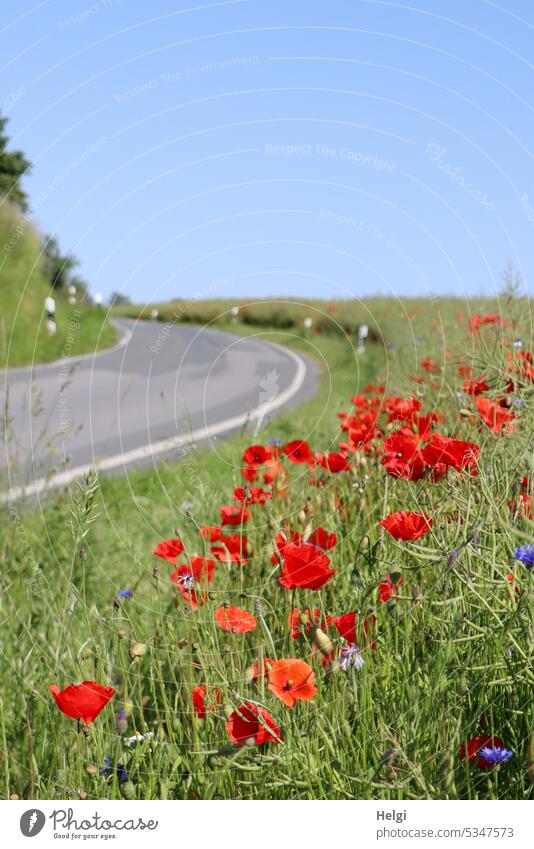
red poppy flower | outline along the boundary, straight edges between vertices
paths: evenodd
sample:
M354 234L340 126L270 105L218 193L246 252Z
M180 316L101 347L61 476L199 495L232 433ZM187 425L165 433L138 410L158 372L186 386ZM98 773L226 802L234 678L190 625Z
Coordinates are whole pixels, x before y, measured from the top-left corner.
M314 682L314 673L311 667L304 661L297 659L287 659L283 658L272 663L269 676L269 689L291 709L299 699L305 701L312 699L318 692Z
M337 537L335 533L326 531L326 530L320 527L313 531L308 538L307 542L325 551L332 550L335 546L337 542Z
M263 465L272 459L272 452L270 448L259 445L251 445L245 449L242 459L244 464L248 466L254 466Z
M299 545L289 542L283 549L283 566L282 573L279 578L279 583L287 589L292 589L299 587L310 589L320 589L335 573L336 569L329 569L330 562L327 556L312 545L306 544Z
M429 443L422 451L424 461L429 465L435 467L441 465L445 467L451 466L458 471L469 470L472 474L476 474L476 464L480 454L480 448L475 444L447 437L439 433L433 433Z
M415 398L404 399L396 396L390 396L385 402L388 412L388 422L399 421L403 421L410 422L415 414L420 411L422 406L420 401Z
M420 450L418 437L406 428L391 434L383 443L384 458L383 456L382 463L390 475L400 478L415 481L422 477L424 469L423 455Z
M230 525L234 526L244 524L251 518L252 514L244 505L230 505L220 507L221 517L221 525Z
M467 760L481 769L491 768L491 764L483 757L477 754L482 747L493 747L504 748L504 744L500 738L496 736L491 736L479 735L472 738L465 744L460 747L460 756L461 760Z
M236 534L222 535L218 538L218 545L211 547L210 552L218 561L246 565L247 563L246 554L248 542L247 535Z
M234 490L234 499L239 502L243 502L247 506L255 504L265 505L266 500L272 499L272 494L264 490L260 487L239 487Z
M323 629L327 628L330 624L332 620L331 616L321 614L321 611L317 608L301 610L295 608L288 614L288 626L291 630L293 639L296 640L302 633L303 627L307 634L311 636L311 629L312 625L321 627Z
M329 452L322 460L321 465L326 469L332 473L338 473L344 471L350 470L351 465L346 454L339 452Z
M462 389L465 393L474 396L479 396L482 392L487 391L489 387L485 380L484 375L479 377L470 379L465 381L462 385Z
M222 606L215 611L215 620L222 629L228 632L239 633L245 633L255 629L257 624L254 616L247 611L241 608L233 606L226 607Z
M504 324L501 318L499 315L491 314L485 316L481 316L477 314L474 314L471 319L469 325L469 331L475 335L479 335L479 329L481 326L495 324Z
M206 707L206 687L203 685L197 685L192 690L192 699L194 711L198 718L203 719L206 717L207 710L213 712L216 710L217 706L223 703L224 699L222 692L218 688L214 688L211 694L209 708Z
M350 644L364 644L368 638L369 632L376 626L376 617L374 614L365 616L359 623L357 615L354 611L333 618L333 622L340 635ZM375 643L371 640L371 649Z
M206 593L202 591L204 585L210 583L213 577L215 566L213 559L196 556L191 558L190 564L180 564L171 574L171 579L181 593L185 602L195 609L206 601Z
M179 555L184 551L184 547L182 543L179 539L169 539L161 542L157 545L153 553L157 556L168 561L169 562L175 564Z
M254 739L255 745L261 745L268 742L281 743L280 730L276 725L272 716L266 709L246 701L233 711L226 724L226 728L228 735L234 744L241 746L249 739Z
M63 714L71 718L78 719L85 725L93 722L114 694L115 690L111 687L105 687L93 681L85 681L78 685L70 685L60 691L56 685L50 685L49 689L57 705Z
M211 542L217 541L221 538L222 530L217 526L204 525L200 528L199 533L203 538L207 539Z
M248 683L257 681L260 677L267 678L273 661L269 658L264 658L262 666L260 669L260 662L256 660L247 670L247 679Z
M514 428L513 421L515 417L514 412L507 409L485 397L478 397L475 403L480 416L484 422L490 429L496 433L500 433L504 430L510 431Z
M307 442L300 440L295 440L288 443L284 446L283 451L291 462L296 464L305 463L313 463L314 457L312 452Z
M427 516L426 513L421 514L410 512L401 511L390 514L379 522L392 537L397 540L416 540L427 534L432 527L432 519Z
M396 582L392 582L391 576L387 575L378 585L378 598L381 603L387 603L393 598L395 598L398 592L400 587L403 583L403 578L400 576Z
M427 371L431 373L435 373L439 370L439 366L429 357L426 357L421 360L421 367Z

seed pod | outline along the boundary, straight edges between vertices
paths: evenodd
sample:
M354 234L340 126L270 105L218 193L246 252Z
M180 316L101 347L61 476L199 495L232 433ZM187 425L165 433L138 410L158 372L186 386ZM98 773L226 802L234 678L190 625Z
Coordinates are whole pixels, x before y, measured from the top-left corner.
M304 524L306 521L306 514L304 510L303 509L299 511L298 516L298 520L300 524Z
M329 637L321 628L316 628L314 634L314 640L315 644L324 656L329 657L333 648L333 644Z
M93 764L88 764L86 767L86 771L88 775L92 776L97 774L98 770L97 766Z
M145 656L147 652L147 645L140 643L133 643L130 647L129 653L132 660L134 660Z

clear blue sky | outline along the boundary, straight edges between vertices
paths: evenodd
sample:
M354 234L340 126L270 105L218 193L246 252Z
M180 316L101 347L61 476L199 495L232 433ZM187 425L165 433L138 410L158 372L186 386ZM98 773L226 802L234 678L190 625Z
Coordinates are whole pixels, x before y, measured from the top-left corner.
M402 295L495 293L505 261L512 259L528 283L533 271L534 201L532 134L534 127L534 8L530 0L392 0L324 0L308 2L261 0L223 2L104 0L19 0L4 7L0 34L3 100L0 110L10 117L9 133L35 164L26 182L40 229L58 236L63 250L75 252L94 293L120 289L142 303L175 297L284 295L342 297L380 293Z

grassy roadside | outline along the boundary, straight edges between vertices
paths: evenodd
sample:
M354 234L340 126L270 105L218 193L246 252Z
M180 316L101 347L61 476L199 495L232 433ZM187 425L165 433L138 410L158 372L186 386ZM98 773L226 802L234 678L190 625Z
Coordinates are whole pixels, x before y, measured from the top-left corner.
M60 291L52 292L41 270L41 242L29 223L10 204L2 204L0 208L0 331L0 368L50 362L60 358L79 355L108 347L115 342L117 333L107 320L107 310L83 303L74 305L69 304L67 293ZM47 331L44 304L45 298L51 294L56 300L56 335L50 336Z
M327 363L317 398L271 422L257 440L246 434L163 464L85 486L74 501L56 493L36 512L11 511L3 526L1 615L10 628L3 640L4 691L15 695L0 711L0 733L8 753L0 768L5 794L37 798L377 798L394 801L406 798L530 798L534 786L526 752L534 726L532 710L532 596L529 572L513 559L514 546L532 539L532 521L509 507L518 480L532 472L530 388L515 387L517 428L500 436L477 422L471 397L459 395L458 363L469 360L477 370L487 368L493 393L508 362L501 354L499 331L493 326L471 339L452 302L443 317L423 306L409 333L394 311L376 317L391 347L369 346L357 374L352 340L320 333L311 340ZM340 437L338 412L349 409L351 397L373 379L386 384L388 394L421 398L424 412L439 411L441 432L481 444L478 477L450 474L441 482L401 480L386 476L378 458L354 455L352 471L327 477L324 486L310 486L308 467L286 465L287 493L255 508L246 529L248 565L219 562L204 605L195 611L185 606L169 579L173 566L151 556L156 541L178 535L192 554L209 555L210 543L198 535L199 526L220 522L219 507L231 503L233 488L242 484L242 449L252 441L307 439L321 452L333 451ZM346 675L325 663L305 626L295 641L286 623L293 608L338 615L351 611L378 619L375 646L364 649L365 666ZM318 525L338 535L336 549L328 553L338 573L323 590L283 590L271 561L274 538L281 528L305 532ZM269 690L264 678L252 684L246 670L266 657L301 657L313 666L318 693L289 711ZM58 713L47 687L86 679L114 685L117 697L86 732ZM233 747L224 731L228 713L245 699L267 706L281 730L283 745ZM478 770L458 757L460 745L476 734L498 735L514 753L513 760L496 770ZM392 510L423 510L433 516L433 532L415 543L398 543L381 533L377 521ZM248 634L223 633L214 622L214 611L226 602L255 613L258 627ZM192 712L191 689L205 685L208 700L219 689L224 702L200 720ZM387 576L403 585L386 604L378 600L376 586ZM523 304L518 304L510 320L525 344L530 331ZM99 774L106 757L129 773ZM309 340L297 338L291 344L309 353ZM153 734L130 746L125 736ZM133 597L118 601L116 591L129 588ZM337 650L340 636L327 628Z

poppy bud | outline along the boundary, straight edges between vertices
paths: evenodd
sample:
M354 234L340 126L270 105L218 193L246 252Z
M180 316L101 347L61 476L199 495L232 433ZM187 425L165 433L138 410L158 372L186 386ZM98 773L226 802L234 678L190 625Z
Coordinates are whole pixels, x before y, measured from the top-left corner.
M329 657L331 652L333 648L333 644L329 637L320 627L315 629L314 636L314 640L315 644L324 656Z
M126 634L126 632L124 628L120 628L117 633L118 633L119 638L123 638Z
M186 637L182 637L178 642L178 647L180 648L184 648L188 643L188 638Z
M20 797L15 793L14 793L10 795L10 800L14 801L19 800Z
M298 520L300 524L304 524L306 521L306 514L304 510L300 510L298 514Z
M143 657L146 655L147 650L147 646L141 643L133 643L130 647L130 656L132 660Z

